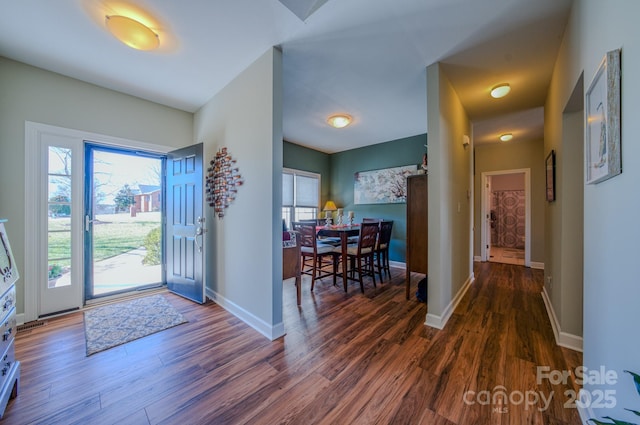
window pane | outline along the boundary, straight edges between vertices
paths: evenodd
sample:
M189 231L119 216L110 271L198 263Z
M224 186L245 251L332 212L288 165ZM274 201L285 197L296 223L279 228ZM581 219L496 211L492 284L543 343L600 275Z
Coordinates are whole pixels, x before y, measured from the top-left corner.
M51 146L48 149L48 224L47 228L48 234L48 288L55 288L71 285L70 273L71 259L71 200L72 196L71 183L71 170L72 164L71 149Z
M318 203L318 195L319 191L317 178L297 175L296 178L296 200L295 205L298 207L317 207Z
M70 265L71 249L71 231L51 231L51 225L48 235L48 257L49 261L63 262L67 265ZM67 221L69 220L65 218L56 220L63 220Z
M283 173L283 190L282 194L283 198L282 202L283 206L293 206L294 200L294 188L293 183L294 179L293 174Z
M49 148L48 163L48 173L51 174L64 175L71 176L71 149L50 146Z

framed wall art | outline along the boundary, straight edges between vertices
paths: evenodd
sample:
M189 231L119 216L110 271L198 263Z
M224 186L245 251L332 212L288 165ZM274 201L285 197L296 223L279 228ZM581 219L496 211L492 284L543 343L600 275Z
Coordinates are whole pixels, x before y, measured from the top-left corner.
M356 172L354 186L354 204L402 203L406 202L406 194L407 176L417 173L417 165L403 166L376 170Z
M620 121L621 89L621 49L616 49L606 54L585 94L585 178L586 184L593 184L601 182L622 173L621 160L621 132Z
M545 163L546 189L546 199L548 202L552 202L556 200L555 191L555 152L556 151L552 150L547 157Z

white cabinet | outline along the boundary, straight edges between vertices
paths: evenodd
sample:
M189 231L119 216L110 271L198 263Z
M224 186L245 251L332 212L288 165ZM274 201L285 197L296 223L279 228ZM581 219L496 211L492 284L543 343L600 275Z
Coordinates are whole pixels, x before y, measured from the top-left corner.
M14 341L16 330L16 312L15 303L16 297L15 284L19 277L4 225L6 220L0 219L0 331L0 400L0 418L3 417L9 399L17 396L20 376L20 362L15 359Z

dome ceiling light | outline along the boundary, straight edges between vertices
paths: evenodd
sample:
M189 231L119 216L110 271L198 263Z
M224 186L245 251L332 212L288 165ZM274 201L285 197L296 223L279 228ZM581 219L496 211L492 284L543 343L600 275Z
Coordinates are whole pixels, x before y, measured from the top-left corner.
M512 140L513 136L511 133L505 133L500 136L500 140L503 142L506 142Z
M509 93L511 89L509 84L505 83L494 86L491 90L491 96L494 98L501 98L505 96Z
M327 123L331 126L335 128L343 128L347 126L352 122L352 118L350 115L346 114L337 114L331 116L327 119Z
M120 15L105 16L106 25L112 35L123 43L132 48L140 50L153 50L159 47L160 42L157 34L144 24L134 19Z

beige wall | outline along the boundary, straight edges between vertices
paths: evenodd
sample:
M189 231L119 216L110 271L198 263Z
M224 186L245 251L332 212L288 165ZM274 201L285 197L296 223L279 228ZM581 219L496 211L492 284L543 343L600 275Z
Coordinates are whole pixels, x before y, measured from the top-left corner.
M277 338L284 333L282 318L282 248L281 244L282 150L282 92L281 51L270 49L217 94L195 114L195 131L197 140L204 142L205 159L211 159L219 148L227 147L229 152L237 161L236 165L245 183L239 187L236 199L226 211L223 219L213 217L213 208L208 208L207 220L210 228L206 239L207 277L207 294L221 305L270 338Z
M11 239L12 247L19 271L24 271L25 246L24 242L25 232L25 121L41 123L159 145L175 147L187 146L193 143L193 114L150 102L0 57L0 216L9 220L6 226ZM38 283L21 281L17 286L17 313L24 313L24 285L34 285Z
M508 144L491 144L476 146L475 151L474 200L474 256L481 257L481 231L482 221L481 196L482 172L530 168L531 174L531 262L544 263L544 224L545 188L544 163L545 158L543 141L526 141L524 142L512 142Z
M472 276L471 241L471 149L462 147L463 135L468 135L470 128L469 119L456 93L438 63L427 67L428 137L429 171L429 240L428 269L429 279L428 294L429 300L427 324L437 327L444 325L451 313L457 296L461 293L463 286Z
M598 0L582 0L574 2L554 71L545 107L545 151L556 148L564 186L567 172L566 160L582 156L577 144L565 143L565 125L571 125L572 117L565 114L575 87L579 87L580 78L584 75L584 89L587 89L599 65L607 51L622 48L621 145L623 174L594 185L585 185L580 175L584 209L583 241L578 236L562 238L554 253L583 249L583 364L590 370L604 369L615 372L618 377L615 384L599 385L587 383L583 386L586 391L614 392L616 405L609 408L595 408L585 413L585 417L609 417L635 423L638 418L624 408L637 409L639 399L631 378L624 370L640 372L640 341L637 337L637 325L640 321L637 246L640 239L638 183L640 179L640 147L636 135L640 134L640 121L635 116L640 107L640 97L633 95L640 90L640 44L638 40L638 17L640 13L640 2L633 0L602 1ZM572 326L568 317L576 314L571 305L580 302L579 295L571 288L564 289L565 281L557 279L558 274L556 270L551 287L547 282L545 290L556 296L555 287L561 287L561 299L552 301L562 328ZM563 228L570 215L564 215L564 208L571 203L568 192L561 187L559 194L562 204L548 207L547 235L553 234ZM558 245L558 240L548 238L547 244ZM550 261L560 261L563 269L562 259L554 256ZM547 257L553 253L547 250Z

